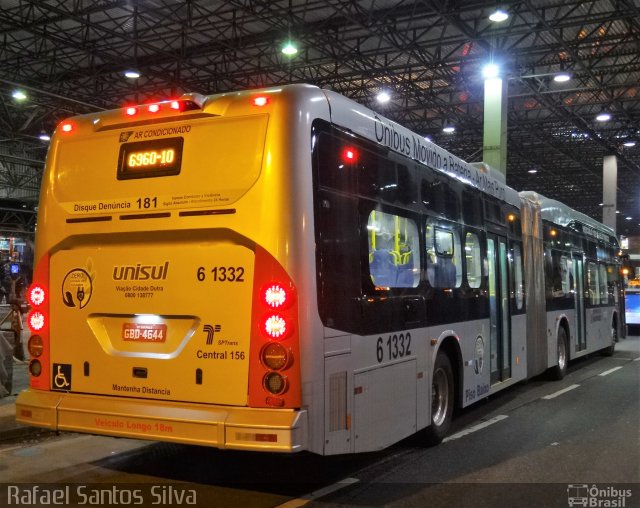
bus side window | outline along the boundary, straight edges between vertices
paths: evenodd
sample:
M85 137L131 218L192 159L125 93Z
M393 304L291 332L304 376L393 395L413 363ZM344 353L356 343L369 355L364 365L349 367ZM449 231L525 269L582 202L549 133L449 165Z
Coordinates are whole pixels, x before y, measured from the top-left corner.
M451 225L442 226L429 223L426 229L427 273L429 283L432 287L439 288L455 288L460 287L462 280L462 265L460 241L457 229Z
M589 302L592 305L600 305L599 281L599 277L598 266L593 261L588 263L587 275Z
M420 278L419 236L416 223L411 219L373 209L369 215L367 225L369 270L373 284L377 287L390 287L409 288L418 286Z
M467 281L470 288L480 288L482 280L482 265L480 245L477 233L467 232L465 239L465 260L467 276Z

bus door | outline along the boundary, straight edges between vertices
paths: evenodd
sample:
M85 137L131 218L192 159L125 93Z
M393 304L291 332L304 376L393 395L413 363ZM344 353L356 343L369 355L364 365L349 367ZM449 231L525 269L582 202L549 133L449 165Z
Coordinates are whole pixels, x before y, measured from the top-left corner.
M490 349L491 383L494 384L507 379L511 376L511 345L510 320L507 257L508 252L506 238L489 233L487 237L487 252L489 271L490 334Z
M575 309L575 324L574 329L575 331L576 351L581 351L586 349L585 315L584 298L584 262L582 253L573 253L572 274L575 285L574 295Z

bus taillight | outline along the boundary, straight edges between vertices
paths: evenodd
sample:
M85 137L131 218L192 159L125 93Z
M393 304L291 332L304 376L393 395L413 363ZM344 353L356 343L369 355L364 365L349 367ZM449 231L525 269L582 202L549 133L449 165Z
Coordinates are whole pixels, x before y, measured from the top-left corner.
M276 282L269 284L262 290L264 302L270 307L274 309L284 307L288 304L290 300L287 293L286 289L280 284Z
M43 340L41 336L36 334L31 336L28 342L28 349L29 353L32 358L38 358L42 355L44 347Z
M280 340L286 338L290 333L291 327L285 318L278 314L267 315L264 321L263 330L269 339Z
M267 368L275 371L285 369L289 364L291 359L290 350L279 343L269 342L262 348L261 355L261 361Z
M45 290L40 285L34 284L29 288L28 295L28 301L32 307L38 307L44 303L46 298L46 294Z
M35 332L39 331L43 329L46 323L46 319L43 313L39 311L35 310L29 313L27 320L29 326L31 330Z
M44 256L35 266L33 277L34 283L27 289L27 299L32 309L27 318L27 323L31 333L27 346L31 359L28 368L30 375L30 384L32 388L41 389L49 389L49 375L50 371L49 360L49 302L47 284L49 277L49 256Z
M253 407L298 408L301 404L300 356L298 321L298 309L296 289L284 268L268 253L260 247L256 247L255 262L250 364L249 369L249 405Z

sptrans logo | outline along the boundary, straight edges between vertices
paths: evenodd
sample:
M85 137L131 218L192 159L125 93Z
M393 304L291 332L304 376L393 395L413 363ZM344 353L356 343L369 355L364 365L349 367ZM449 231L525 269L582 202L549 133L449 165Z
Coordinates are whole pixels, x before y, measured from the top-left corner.
M586 484L569 484L567 488L568 504L570 507L577 506L599 508L624 508L628 506L627 501L632 495L631 489L624 489L612 486L600 487L594 484L590 485Z

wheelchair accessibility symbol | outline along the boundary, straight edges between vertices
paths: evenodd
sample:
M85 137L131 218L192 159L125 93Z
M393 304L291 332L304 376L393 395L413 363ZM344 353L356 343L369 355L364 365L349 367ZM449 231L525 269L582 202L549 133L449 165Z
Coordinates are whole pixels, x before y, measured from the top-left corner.
M71 391L71 364L59 364L53 363L52 382L52 390Z

